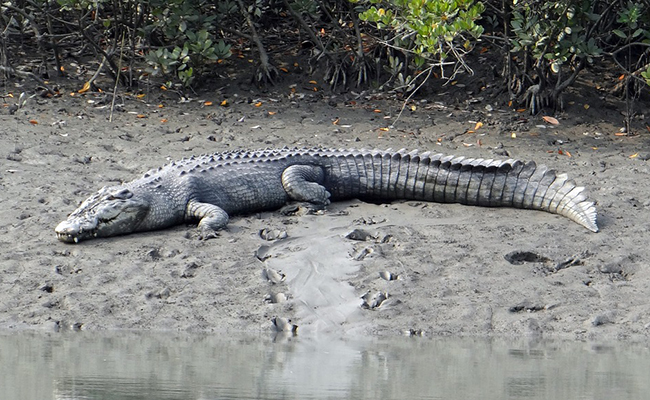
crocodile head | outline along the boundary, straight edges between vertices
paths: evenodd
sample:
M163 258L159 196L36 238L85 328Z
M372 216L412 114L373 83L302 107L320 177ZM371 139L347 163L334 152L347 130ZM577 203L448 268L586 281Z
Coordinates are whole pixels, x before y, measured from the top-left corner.
M149 202L123 186L117 186L103 188L83 202L69 217L54 229L59 240L70 243L77 243L82 240L119 235L133 232L139 229L149 210Z

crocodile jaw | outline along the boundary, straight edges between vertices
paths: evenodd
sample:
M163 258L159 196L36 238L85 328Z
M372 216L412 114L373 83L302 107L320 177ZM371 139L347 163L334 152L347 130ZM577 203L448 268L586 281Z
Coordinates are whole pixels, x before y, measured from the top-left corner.
M103 188L85 201L64 221L58 224L55 230L58 240L69 243L77 243L84 240L100 237L106 237L130 233L136 231L142 224L149 210L149 203L137 197L130 190L119 187Z

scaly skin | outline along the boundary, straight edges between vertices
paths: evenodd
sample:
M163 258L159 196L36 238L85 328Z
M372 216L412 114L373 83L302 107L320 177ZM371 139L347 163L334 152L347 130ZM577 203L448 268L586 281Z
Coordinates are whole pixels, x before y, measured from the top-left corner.
M229 215L276 209L291 201L301 201L323 206L334 200L356 198L377 201L404 199L457 203L482 206L501 206L541 210L565 216L597 233L595 204L587 198L584 187L579 187L564 174L558 174L544 166L513 160L486 160L404 151L309 149L285 149L235 151L189 158L146 173L142 178L118 186L103 188L87 200L55 229L58 238L65 242L76 243L82 240L160 229L196 219L202 237L209 237L227 225Z

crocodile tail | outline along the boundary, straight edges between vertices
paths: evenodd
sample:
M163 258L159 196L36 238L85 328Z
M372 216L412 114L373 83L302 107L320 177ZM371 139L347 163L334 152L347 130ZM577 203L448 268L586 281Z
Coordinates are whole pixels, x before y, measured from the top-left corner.
M535 162L525 162L514 160L469 159L423 153L419 155L410 154L404 161L409 161L408 171L402 168L406 197L441 202L448 202L491 207L500 206L540 210L565 216L592 231L597 233L596 210L594 202L589 200L585 188L579 186L565 174L559 174L543 165L537 166Z

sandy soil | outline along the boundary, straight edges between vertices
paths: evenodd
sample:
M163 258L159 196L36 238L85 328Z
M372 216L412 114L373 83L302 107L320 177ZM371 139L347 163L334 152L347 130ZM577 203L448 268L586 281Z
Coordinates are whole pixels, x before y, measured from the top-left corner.
M36 95L10 116L11 97L0 111L0 188L4 212L0 216L0 327L8 329L83 330L125 329L191 331L271 331L273 317L290 318L301 335L336 334L404 334L497 336L540 335L545 337L645 339L650 332L650 232L647 135L618 137L622 106L585 83L567 101L567 111L553 114L561 123L552 127L539 116L531 117L489 97L494 87L469 78L412 101L393 128L402 103L388 95L355 94L331 95L309 83L310 78L296 74L264 94L245 85L224 82L180 102L177 94L154 89L141 96L122 94L113 121L109 122L111 96L98 93L68 94L82 84L65 83L62 97L47 99ZM215 240L197 241L190 226L68 245L57 240L52 229L99 187L137 178L146 170L189 155L234 149L280 146L374 147L431 150L455 155L532 159L562 171L589 188L598 205L601 233L593 233L562 217L541 212L412 202L376 205L353 201L333 204L323 214L288 216L273 212L233 217L228 229ZM263 240L259 234L263 228L287 233L287 239ZM363 307L365 294L388 296L379 307ZM264 269L282 272L285 280L272 283L263 274ZM356 228L362 231L361 241L345 237ZM17 94L30 88L9 86L3 91ZM641 130L648 120L635 120Z

